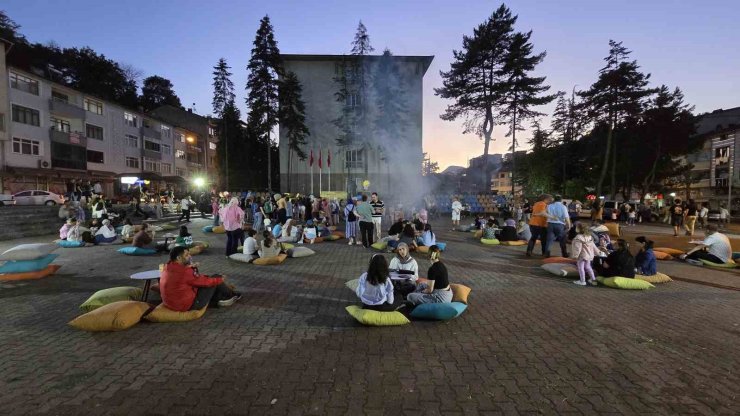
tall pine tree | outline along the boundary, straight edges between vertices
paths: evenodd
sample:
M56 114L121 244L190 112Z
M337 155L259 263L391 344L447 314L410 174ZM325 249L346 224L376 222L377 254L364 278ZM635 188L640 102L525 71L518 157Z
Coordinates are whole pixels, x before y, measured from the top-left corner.
M442 120L452 121L464 118L464 134L474 133L484 140L484 157L487 161L494 126L501 121L500 110L501 106L502 86L506 79L501 76L515 24L517 19L503 3L486 21L474 29L473 36L464 36L462 50L453 51L454 59L448 72L439 72L443 80L443 87L435 89L435 95L454 101L441 116ZM490 187L491 173L487 163L484 176L486 189Z
M213 89L214 93L212 102L213 112L217 116L221 117L224 111L224 107L230 102L235 100L234 85L230 78L232 74L229 70L231 69L224 58L220 58L217 64L213 68Z
M273 175L272 162L273 144L270 136L273 128L277 125L279 108L278 97L278 78L282 72L282 65L280 54L269 17L265 15L262 19L254 41L250 60L247 68L249 72L247 84L248 95L246 101L249 110L247 122L256 139L265 145L267 157L267 167L264 172L267 179L267 189L271 191Z
M370 43L370 38L367 32L365 25L360 21L358 25L354 40L352 43L352 48L351 55L362 56L367 55L375 50Z
M281 128L287 131L286 135L288 139L288 171L286 189L291 190L292 163L294 152L301 161L306 160L306 153L303 148L307 143L305 138L310 135L309 130L305 123L305 104L302 98L302 87L298 78L294 72L288 71L280 83L279 97L280 105L280 111L279 115Z
M234 85L230 78L232 74L229 70L230 68L224 58L220 58L213 71L213 98L212 103L214 115L219 119L220 140L217 151L218 166L223 183L223 189L231 190L232 168L240 165L233 162L233 155L243 154L248 156L250 152L241 152L244 139L243 133L239 122L240 113L235 103ZM243 176L236 173L235 177Z
M565 192L564 186L568 178L567 169L570 158L570 152L572 145L583 133L585 125L585 118L581 110L581 107L576 101L574 88L570 99L566 99L566 93L562 91L558 92L558 97L555 109L552 115L551 123L551 128L554 142L558 144L559 156L561 164L561 193Z

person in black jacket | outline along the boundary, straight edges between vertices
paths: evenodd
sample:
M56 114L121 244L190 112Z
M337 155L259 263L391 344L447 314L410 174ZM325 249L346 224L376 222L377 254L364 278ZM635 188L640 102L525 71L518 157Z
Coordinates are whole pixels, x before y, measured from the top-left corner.
M617 239L617 249L608 255L605 259L599 258L594 259L593 268L598 275L605 277L612 277L617 276L630 278L634 278L635 274L635 260L629 250L629 245L624 239Z

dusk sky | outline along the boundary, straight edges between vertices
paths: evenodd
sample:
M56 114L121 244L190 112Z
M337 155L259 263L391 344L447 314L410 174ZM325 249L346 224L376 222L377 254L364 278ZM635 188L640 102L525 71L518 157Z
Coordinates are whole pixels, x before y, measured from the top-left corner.
M441 86L440 70L448 71L453 49L460 49L463 34L471 34L474 27L485 20L501 2L495 1L268 1L74 1L57 2L24 0L5 0L0 7L22 27L21 31L32 41L44 42L53 41L64 47L87 45L113 59L141 69L145 76L156 74L171 79L183 104L188 107L194 103L197 113L210 114L212 67L220 57L225 57L231 66L241 106L244 111L246 66L257 27L262 16L269 13L281 52L300 54L348 54L359 19L366 25L377 54L387 47L396 55L435 55L434 60L424 80L424 148L443 169L450 165L466 165L468 159L482 154L483 142L475 136L462 134L461 122L445 122L439 118L447 103L435 96L433 88ZM735 0L697 2L676 0L624 1L513 1L506 3L519 18L517 30L533 30L534 51L547 51L547 57L537 72L545 76L553 91L587 88L595 80L610 39L622 41L645 71L651 73L653 84L682 88L688 101L700 112L740 106L740 28L737 19L740 4ZM504 152L510 144L503 127L497 127L492 152ZM549 106L542 109L547 114L553 109Z

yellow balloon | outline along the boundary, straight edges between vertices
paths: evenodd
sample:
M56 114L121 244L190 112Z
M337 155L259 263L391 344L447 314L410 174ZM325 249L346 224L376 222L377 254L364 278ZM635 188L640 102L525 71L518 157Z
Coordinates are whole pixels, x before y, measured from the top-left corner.
M365 180L364 182L363 180L363 187L368 188L370 186L370 182L369 180Z

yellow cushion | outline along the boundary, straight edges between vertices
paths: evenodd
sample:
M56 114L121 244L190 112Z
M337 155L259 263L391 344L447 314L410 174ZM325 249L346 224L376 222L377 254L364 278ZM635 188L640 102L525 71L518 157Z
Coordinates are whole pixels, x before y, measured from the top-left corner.
M517 240L515 241L501 241L500 243L501 245L510 246L520 246L525 245L529 242L522 240Z
M500 243L501 242L497 239L489 239L481 238L480 241L482 244L489 245L499 245Z
M474 234L474 238L481 238L483 235L483 230L476 230Z
M605 278L598 275L597 280L598 282L606 286L618 289L637 290L644 290L649 289L655 287L650 283L644 280L621 277L613 277Z
M639 274L635 275L635 279L643 280L644 281L655 284L656 283L665 283L670 282L673 280L667 275L659 272L654 275L650 276L640 275Z
M453 292L453 297L452 302L461 302L467 304L467 300L468 296L471 291L471 288L461 284L450 284L451 289Z
M221 225L212 228L212 232L218 234L224 234L226 231L223 225Z
M280 264L287 258L287 254L279 254L279 255L271 257L255 259L252 264L259 265L276 265Z
M143 318L151 322L161 323L184 322L196 320L202 317L206 313L207 306L199 310L185 311L187 312L174 311L168 308L164 304L160 304L150 313Z
M609 235L613 237L620 237L621 234L619 224L615 222L610 222L604 224L608 229L609 231Z
M127 329L133 326L139 322L141 318L151 307L148 303L136 301L119 301L105 305L78 317L68 323L72 327L82 330L94 332L107 331L117 331Z
M678 256L685 253L685 251L680 250L672 248L663 247L659 247L652 250L666 253L673 256Z
M699 260L706 265L711 267L722 268L736 268L737 264L731 259L729 262L721 264L715 263L702 259Z
M374 326L391 326L407 324L411 322L401 313L396 311L388 312L382 312L373 310L365 309L355 305L345 307L348 313L359 322L365 325Z
M417 246L415 250L416 251L420 253L428 253L429 251L429 247L427 246Z

